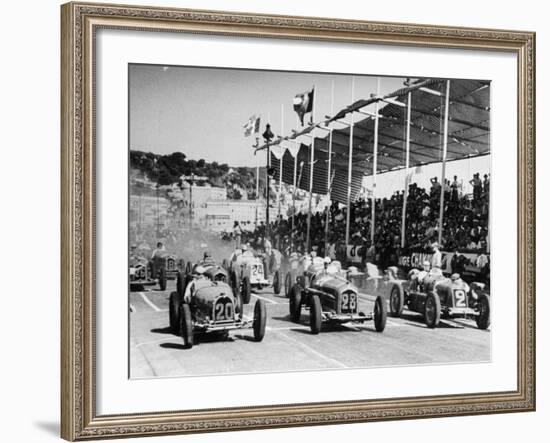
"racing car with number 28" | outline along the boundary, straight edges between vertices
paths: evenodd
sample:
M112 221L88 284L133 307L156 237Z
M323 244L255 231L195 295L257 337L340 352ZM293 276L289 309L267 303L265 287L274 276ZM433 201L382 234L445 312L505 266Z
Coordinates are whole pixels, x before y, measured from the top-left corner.
M385 328L387 316L386 303L380 295L375 300L374 311L370 313L359 311L359 300L357 288L346 279L339 271L336 266L325 264L325 268L319 271L315 266L315 273L306 272L308 279L305 287L297 283L292 286L289 303L290 316L292 321L299 322L301 318L302 306L310 311L310 329L313 334L318 334L321 330L322 323L332 324L359 323L373 320L376 332L382 332Z

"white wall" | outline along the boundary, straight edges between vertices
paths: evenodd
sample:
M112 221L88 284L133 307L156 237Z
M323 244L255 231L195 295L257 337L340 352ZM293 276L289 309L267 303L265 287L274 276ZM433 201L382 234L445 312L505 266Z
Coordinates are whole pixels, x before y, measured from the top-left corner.
M2 5L0 91L0 145L2 149L0 165L0 188L3 192L0 225L2 252L2 292L0 314L0 403L2 407L2 441L40 442L57 440L59 415L59 103L59 0L29 0L24 2L6 2ZM281 0L246 1L232 0L143 1L133 0L132 3L196 8L335 17L386 21L534 30L537 34L538 166L538 217L542 224L549 222L548 199L544 191L550 188L550 174L542 174L550 159L545 123L550 120L548 79L550 75L549 62L550 36L544 2L525 0L520 3L486 2L468 0L444 3L438 0L362 2L343 0L336 2ZM550 382L549 323L545 318L550 310L550 299L545 292L544 267L549 238L548 230L540 229L538 233L539 278L538 317L538 413L533 413L381 423L188 436L187 442L252 442L361 440L423 442L434 439L455 442L491 440L498 441L546 440L550 410ZM139 441L176 441L182 437L164 437ZM20 220L35 220L25 225Z

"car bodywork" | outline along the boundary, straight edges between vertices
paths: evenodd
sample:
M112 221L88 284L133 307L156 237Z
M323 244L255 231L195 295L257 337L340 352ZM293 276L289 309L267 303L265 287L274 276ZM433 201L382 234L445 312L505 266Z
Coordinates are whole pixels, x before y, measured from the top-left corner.
M248 304L250 300L252 289L261 290L272 285L276 294L280 293L280 281L279 266L276 259L273 254L270 258L264 254L257 254L250 250L244 250L236 249L229 259L225 261L233 290L241 294L243 299L243 303ZM273 272L270 279L267 275L269 271L270 264Z
M348 281L338 263L318 269L320 264L313 262L304 273L301 279L293 285L290 296L289 309L292 321L299 322L301 317L302 306L310 310L310 328L313 334L320 333L321 323L341 324L346 323L361 323L374 320L376 331L383 332L386 322L386 303L380 295L376 298L373 312L367 313L359 311L359 295L357 287Z
M142 257L134 256L130 257L129 264L129 278L130 290L138 289L145 286L151 286L156 284L158 282L152 278L150 266L148 260Z
M469 285L457 274L453 274L450 279L439 273L432 273L423 278L417 269L410 271L407 280L389 280L387 284L392 286L389 298L390 314L394 316L401 316L405 305L409 310L423 314L426 325L432 328L437 326L442 318L474 318L479 329L487 329L490 324L490 301L488 293L484 291L484 284L475 282Z
M182 337L186 347L191 348L195 341L195 333L226 333L233 330L253 328L255 341L261 341L265 335L266 316L265 303L261 300L257 301L254 310L254 317L251 319L244 316L240 295L234 293L229 285L222 281L215 281L203 277L199 278L195 277L187 282L188 285L193 284L190 288L190 297L187 303L184 296L186 288L182 291L175 291L171 293L169 303L169 312L170 328L173 333Z

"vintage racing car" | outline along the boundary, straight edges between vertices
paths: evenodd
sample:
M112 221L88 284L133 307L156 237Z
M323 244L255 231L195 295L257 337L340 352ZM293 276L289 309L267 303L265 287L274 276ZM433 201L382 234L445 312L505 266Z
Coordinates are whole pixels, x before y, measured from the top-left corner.
M257 289L262 289L266 287L273 286L274 294L279 294L281 289L280 273L279 266L273 254L270 258L264 254L257 254L253 251L248 249L246 250L236 249L229 259L225 262L228 270L232 287L234 291L242 295L244 305L250 302L252 288ZM265 277L270 268L272 272L271 280Z
M150 260L149 264L152 277L158 280L160 290L166 290L167 280L173 280L177 278L178 272L178 261L175 255L164 252L160 252Z
M169 301L169 318L170 328L173 333L182 337L185 346L190 349L195 342L194 336L198 333L226 333L233 330L252 328L255 341L261 341L265 335L266 321L266 308L263 300L258 300L254 307L254 315L251 320L243 315L242 301L239 294L234 294L231 288L227 283L220 281L213 281L201 275L194 275L193 280L188 281L188 287L182 292L175 291L171 293ZM188 304L185 300L186 291L188 291Z
M292 286L289 303L290 316L292 321L299 323L303 306L310 311L310 329L313 334L319 334L322 322L331 324L358 323L373 320L377 332L382 332L385 328L387 315L386 304L382 296L375 297L374 312L366 313L359 311L359 300L357 288L346 279L345 274L340 268L338 261L330 264L325 261L323 266L319 266L319 260L314 260L299 281Z
M129 266L129 278L130 290L140 290L142 287L155 285L157 281L151 277L151 270L148 261L142 257L134 256L130 257Z
M229 283L229 278L227 270L210 258L204 258L196 264L194 264L190 261L188 261L185 267L185 272L181 271L178 272L177 281L177 291L182 294L188 282L193 279L194 270L198 265L203 266L205 270L203 275L210 280L220 282Z
M426 325L430 328L435 328L439 323L441 318L474 318L479 329L487 329L490 325L490 300L488 294L483 290L484 286L482 283L473 283L469 285L457 274L453 274L449 279L441 273L430 273L423 278L418 269L413 269L406 280L393 280L389 297L390 315L396 317L401 315L405 305L409 310L423 314Z

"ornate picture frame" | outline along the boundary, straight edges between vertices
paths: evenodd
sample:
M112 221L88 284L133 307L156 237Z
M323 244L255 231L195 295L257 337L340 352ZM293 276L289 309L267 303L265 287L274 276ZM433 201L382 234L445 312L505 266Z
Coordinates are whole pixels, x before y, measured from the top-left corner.
M61 6L62 35L61 46L62 103L61 126L62 153L61 202L62 273L61 334L62 363L61 378L61 436L70 441L100 438L207 432L452 416L529 411L535 410L535 34L531 32L447 27L441 26L369 22L335 19L263 15L255 14L82 3L76 2ZM95 33L101 28L271 38L379 44L435 48L471 49L508 52L517 55L518 168L517 297L518 314L517 373L517 389L513 391L371 400L292 404L184 411L161 411L143 414L98 415L96 411L95 333L96 245L95 218L96 205L95 192L96 177L95 158Z

